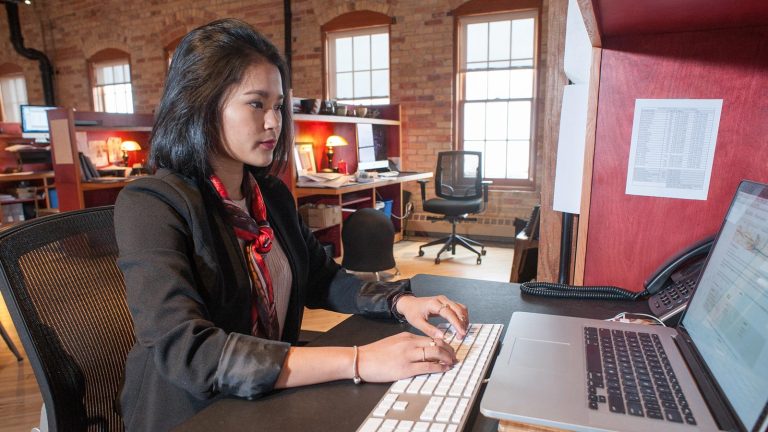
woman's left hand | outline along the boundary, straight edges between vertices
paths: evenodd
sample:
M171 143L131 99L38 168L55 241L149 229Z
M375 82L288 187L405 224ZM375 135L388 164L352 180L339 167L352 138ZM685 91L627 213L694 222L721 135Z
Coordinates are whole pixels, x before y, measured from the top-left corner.
M467 327L469 322L468 311L465 305L453 301L442 295L431 297L418 297L407 295L399 298L396 304L396 308L399 313L405 316L408 322L426 335L433 338L443 338L444 331L430 324L427 320L432 316L440 316L447 320L456 330L461 339L467 334Z

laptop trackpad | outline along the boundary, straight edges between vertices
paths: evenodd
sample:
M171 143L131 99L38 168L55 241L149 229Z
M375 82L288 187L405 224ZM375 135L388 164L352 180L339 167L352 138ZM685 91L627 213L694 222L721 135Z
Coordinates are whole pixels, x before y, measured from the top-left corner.
M565 343L526 339L519 338L515 340L514 346L508 363L512 366L523 367L533 369L542 369L551 371L563 368L564 363L569 357L570 345Z

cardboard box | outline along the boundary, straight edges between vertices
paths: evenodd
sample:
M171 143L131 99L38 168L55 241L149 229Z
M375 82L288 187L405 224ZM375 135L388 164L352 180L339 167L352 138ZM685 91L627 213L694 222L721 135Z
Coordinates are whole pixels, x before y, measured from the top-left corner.
M306 224L311 228L325 228L331 226L336 225L341 223L341 210L340 206L324 205L319 206L306 205L299 207L299 213Z
M36 189L35 187L17 187L16 190L16 196L20 199L24 199L33 198L35 197Z

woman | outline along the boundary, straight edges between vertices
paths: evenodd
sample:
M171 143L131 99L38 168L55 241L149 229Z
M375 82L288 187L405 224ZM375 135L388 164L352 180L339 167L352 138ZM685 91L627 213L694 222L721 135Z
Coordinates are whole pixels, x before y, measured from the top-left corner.
M416 298L408 293L408 281L366 283L348 274L329 258L299 217L287 186L268 173L279 171L289 159L292 131L288 71L275 46L245 23L235 20L220 20L194 30L183 39L174 54L153 130L150 159L156 174L133 182L121 192L116 205L115 222L120 253L119 265L125 277L128 303L133 317L137 342L128 356L121 402L127 430L168 430L223 396L256 398L272 390L342 379L383 383L418 374L447 371L456 361L453 349L442 341L440 331L425 320L439 314L465 335L468 315L465 307L444 297ZM296 347L304 306L326 308L341 312L404 319L430 337L403 333L360 347Z

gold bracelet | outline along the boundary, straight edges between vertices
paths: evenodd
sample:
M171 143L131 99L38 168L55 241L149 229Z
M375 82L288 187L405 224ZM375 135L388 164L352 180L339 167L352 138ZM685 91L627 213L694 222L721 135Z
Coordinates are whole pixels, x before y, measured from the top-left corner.
M353 346L354 350L353 367L353 380L354 384L361 384L363 381L359 374L358 365L358 346Z

